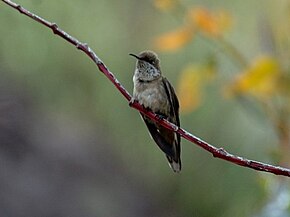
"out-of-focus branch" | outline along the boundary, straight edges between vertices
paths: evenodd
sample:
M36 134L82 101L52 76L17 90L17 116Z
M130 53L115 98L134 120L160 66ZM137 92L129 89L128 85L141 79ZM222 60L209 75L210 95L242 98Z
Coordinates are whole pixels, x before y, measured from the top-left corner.
M163 126L167 128L180 134L184 138L193 143L194 143L209 152L215 157L231 162L238 165L250 168L257 170L290 177L290 169L263 163L257 161L251 160L234 155L229 153L222 148L217 148L211 145L204 141L181 128L180 128L164 119L160 119L160 116L147 110L141 105L137 102L131 102L130 106L138 110L142 113L158 123ZM101 60L87 44L80 42L76 39L58 27L57 24L49 22L42 18L32 13L21 6L9 0L2 0L3 2L17 10L21 13L33 19L39 23L51 29L53 33L59 36L75 46L89 56L94 62L98 67L101 72L110 80L123 96L129 101L131 100L131 96L128 91L124 88L113 74L106 66Z

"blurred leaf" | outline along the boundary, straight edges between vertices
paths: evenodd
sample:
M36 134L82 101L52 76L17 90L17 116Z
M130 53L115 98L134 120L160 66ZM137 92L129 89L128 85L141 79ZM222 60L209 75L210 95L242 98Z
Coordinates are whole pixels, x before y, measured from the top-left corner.
M261 99L265 99L271 97L276 90L277 92L277 83L280 73L280 69L278 63L276 59L269 57L265 56L259 58L254 61L254 63L239 76L238 76L234 82L227 87L225 93L229 96L237 95L242 94L249 94L257 97Z
M164 34L155 38L154 43L157 50L164 51L175 51L181 48L191 41L196 31L198 30L208 35L216 37L223 33L227 29L231 26L232 19L230 15L224 11L219 11L212 13L206 9L202 8L193 8L188 11L187 15L187 23L183 26L177 29L170 32ZM174 1L164 0L156 0L154 4L160 4L159 7L167 8L172 7Z
M202 89L205 84L210 80L213 78L214 72L213 74L214 71L212 66L203 66L189 65L182 71L181 76L179 79L177 91L179 98L181 112L186 113L190 112L197 108L201 103L202 99Z
M167 11L171 10L176 6L177 0L154 0L153 2L155 7L159 9L159 10L166 11Z
M232 18L228 13L224 11L220 11L212 12L204 8L191 8L188 12L187 16L189 21L190 22L203 33L207 34L210 36L214 36L214 37L218 36L231 27L232 23Z
M194 35L194 29L192 28L193 27L188 25L183 27L182 27L173 31L160 36L155 39L154 42L156 49L160 50L161 51L174 51L181 48L182 47L190 41Z

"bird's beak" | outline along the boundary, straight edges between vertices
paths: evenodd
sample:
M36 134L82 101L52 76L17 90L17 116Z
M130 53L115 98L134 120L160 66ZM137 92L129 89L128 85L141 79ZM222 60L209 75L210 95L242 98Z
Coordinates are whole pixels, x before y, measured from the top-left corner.
M130 53L129 55L130 55L138 59L139 60L141 60L140 57L134 54Z

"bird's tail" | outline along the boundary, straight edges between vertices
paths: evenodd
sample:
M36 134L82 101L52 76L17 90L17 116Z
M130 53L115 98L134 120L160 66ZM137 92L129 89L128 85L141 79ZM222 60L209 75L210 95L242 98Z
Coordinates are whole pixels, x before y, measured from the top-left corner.
M174 159L171 157L167 155L166 156L167 158L170 166L174 172L178 172L177 173L181 171L181 162L180 157L176 159Z

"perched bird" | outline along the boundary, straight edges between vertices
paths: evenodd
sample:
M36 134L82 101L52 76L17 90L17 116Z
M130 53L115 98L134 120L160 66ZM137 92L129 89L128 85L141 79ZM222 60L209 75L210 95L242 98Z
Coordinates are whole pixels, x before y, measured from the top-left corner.
M179 115L179 103L173 87L166 78L162 76L160 66L160 61L158 58L157 54L151 51L144 51L137 55L129 54L137 59L136 67L133 78L134 87L132 101L136 101L142 105L147 109L157 114L161 117L178 126L180 126ZM180 142L180 135L158 124L142 114L141 115L153 139L166 156L170 165L174 172L179 172L181 168L180 151L181 153Z

